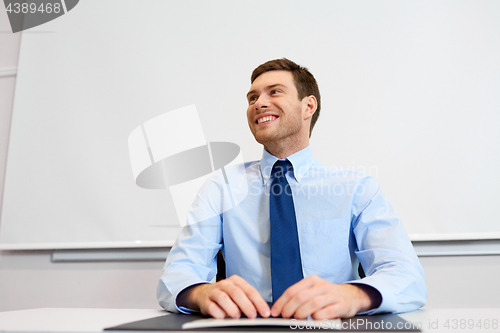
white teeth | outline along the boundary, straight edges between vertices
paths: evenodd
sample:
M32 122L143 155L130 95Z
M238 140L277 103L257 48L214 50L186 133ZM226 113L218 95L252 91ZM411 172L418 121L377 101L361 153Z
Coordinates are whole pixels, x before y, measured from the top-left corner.
M273 116L265 116L267 117L263 117L259 119L258 119L257 123L259 124L273 120L277 117Z

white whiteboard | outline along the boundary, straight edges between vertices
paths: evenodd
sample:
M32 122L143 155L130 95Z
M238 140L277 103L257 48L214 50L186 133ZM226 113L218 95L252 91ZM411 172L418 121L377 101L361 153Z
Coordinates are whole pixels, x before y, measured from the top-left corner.
M413 239L500 238L500 224L494 210L500 198L500 61L500 1L162 1L108 1L86 0L62 17L23 33L6 176L0 238L2 248L66 248L170 246L180 229L169 191L141 189L134 184L127 148L127 134L144 122L164 112L195 103L207 140L238 143L246 161L259 159L262 151L247 128L245 112L250 73L261 62L285 56L309 68L317 78L322 95L322 112L310 141L316 158L326 165L365 170L379 181Z

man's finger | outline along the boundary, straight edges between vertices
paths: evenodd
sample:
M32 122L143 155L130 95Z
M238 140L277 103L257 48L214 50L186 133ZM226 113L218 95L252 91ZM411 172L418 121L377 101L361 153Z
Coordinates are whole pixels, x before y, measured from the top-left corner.
M330 294L325 294L319 293L314 296L312 296L309 300L302 304L298 306L296 310L290 315L297 319L302 318L306 318L311 315L320 311L326 307L332 305L336 303L336 299ZM284 312L288 311L285 307ZM304 291L308 293L308 290Z
M241 288L241 289L252 304L252 307L257 310L262 317L266 318L270 316L270 309L267 303L256 289L247 282L241 278L241 281L235 281L235 284ZM243 311L247 317L252 318L256 318L256 313L250 316L247 312Z
M331 319L340 318L349 318L355 315L350 316L346 315L345 310L340 303L334 303L336 304L331 304L311 314L311 317L315 320Z
M215 302L209 300L205 303L203 303L201 309L200 307L200 311L202 312L202 314L211 316L217 319L222 319L226 317L226 312L221 309Z
M274 303L271 310L271 315L274 317L281 315L284 307L294 295L300 291L308 288L311 282L306 279L302 279L302 280L291 286L287 289L285 291Z
M192 296L199 301L194 301L198 306L204 315L210 315L216 318L223 318L227 315L233 318L240 318L242 312L249 318L255 318L258 311L264 317L269 317L270 311L268 304L264 300L256 289L249 284L241 277L235 275L214 284L206 284L193 289L197 293Z
M327 292L323 286L319 285L315 285L311 287L304 289L297 293L284 305L281 313L283 317L288 318L293 317L297 319L301 318L305 318L314 312L327 305L325 297L324 297ZM299 312L300 308L302 310Z
M245 314L249 318L255 318L257 315L257 311L254 305L243 288L236 284L231 283L230 285L229 283L225 285L224 284L223 289L229 296L231 300L239 310Z
M211 292L209 296L209 301L213 302L223 311L232 318L236 319L241 317L241 313L239 307L235 304L233 300L227 293L227 292L218 288L214 288Z
M313 318L323 319L328 318L350 318L356 315L360 310L364 311L368 309L359 305L362 300L359 296L360 291L353 286L346 284L337 285L335 292L329 294L329 300L330 304L312 314Z
M257 292L257 294L253 293L254 294L249 295L250 300L251 300L258 312L263 318L267 318L271 315L271 311L267 302L263 299L261 295Z
M304 279L289 287L274 304L271 310L271 315L275 317L281 315L285 318L290 318L298 307L308 301L312 297L318 294L318 293L311 290L314 285L323 280L316 276L311 276Z

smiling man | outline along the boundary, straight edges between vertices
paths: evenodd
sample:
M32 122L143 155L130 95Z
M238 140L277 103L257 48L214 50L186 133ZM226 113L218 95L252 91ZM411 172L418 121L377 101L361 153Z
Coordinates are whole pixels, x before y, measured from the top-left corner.
M414 310L425 304L426 290L422 268L398 216L374 179L364 173L325 167L313 158L309 139L320 112L320 93L315 79L308 70L287 59L277 59L262 64L252 73L250 90L247 95L248 104L247 115L249 127L255 138L264 147L262 160L245 164L245 177L251 190L242 202L232 209L215 215L224 199L223 184L227 176L217 172L201 189L188 216L188 225L184 228L170 252L157 291L159 303L169 311L189 313L198 311L216 318L247 316L253 318L259 314L263 317L305 318L309 316L315 319L346 318L362 313L401 312ZM208 283L216 274L216 254L221 247L226 261L228 278L216 283ZM360 279L358 272L359 263L367 276Z

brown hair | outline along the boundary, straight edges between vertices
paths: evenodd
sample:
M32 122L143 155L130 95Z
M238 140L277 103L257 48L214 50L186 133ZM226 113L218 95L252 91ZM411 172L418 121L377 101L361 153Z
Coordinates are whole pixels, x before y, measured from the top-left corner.
M309 71L307 68L303 67L288 59L283 58L268 61L254 69L251 76L251 82L252 84L257 77L266 72L276 70L283 70L291 72L293 76L295 85L298 92L298 97L300 101L305 97L313 95L317 101L317 108L315 112L312 116L310 127L310 136L311 136L313 128L319 116L321 105L319 88L315 78Z

